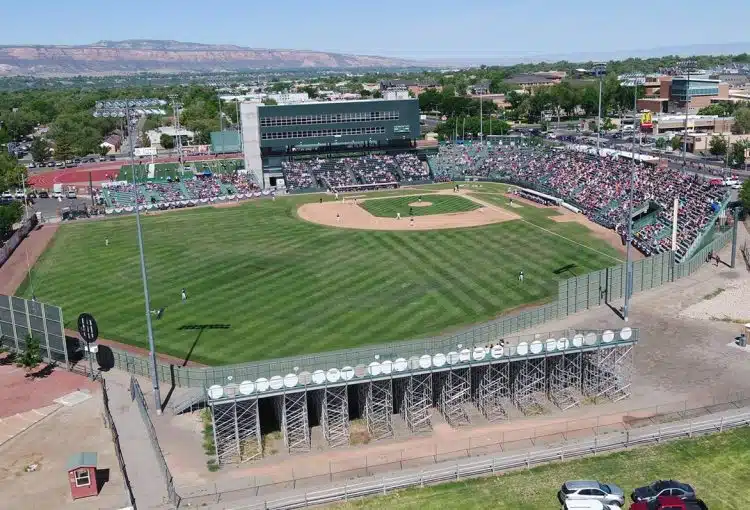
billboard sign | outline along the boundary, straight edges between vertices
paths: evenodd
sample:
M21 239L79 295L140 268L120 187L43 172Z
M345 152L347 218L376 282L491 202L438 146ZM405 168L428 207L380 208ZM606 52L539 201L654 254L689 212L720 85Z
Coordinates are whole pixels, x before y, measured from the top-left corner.
M649 111L644 111L642 114L640 123L642 128L647 129L652 129L653 127L652 113Z
M134 149L134 153L136 157L151 156L155 156L157 155L157 151L155 148L151 147L139 147L141 148L136 148Z

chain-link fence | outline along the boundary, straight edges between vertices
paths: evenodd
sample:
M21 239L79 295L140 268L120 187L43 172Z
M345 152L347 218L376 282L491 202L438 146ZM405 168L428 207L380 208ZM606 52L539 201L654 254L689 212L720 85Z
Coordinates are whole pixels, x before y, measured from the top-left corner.
M64 363L66 367L70 368L69 355L64 332L63 316L61 308L32 300L27 300L14 296L0 295L0 346L16 352L25 351L27 339L32 336L39 341L41 354L45 361L52 363Z
M121 473L123 477L125 489L128 498L128 502L131 506L133 510L136 510L136 503L120 444L119 437L109 406L109 399L104 378L99 378L101 386L101 390L103 402L103 412L105 426L110 430L115 451Z
M175 489L173 478L168 466L162 450L159 444L157 435L149 415L146 401L139 384L135 377L131 377L130 386L131 398L136 401L150 440L154 449L155 454L159 462L166 485L169 502L177 506L180 504L180 498Z

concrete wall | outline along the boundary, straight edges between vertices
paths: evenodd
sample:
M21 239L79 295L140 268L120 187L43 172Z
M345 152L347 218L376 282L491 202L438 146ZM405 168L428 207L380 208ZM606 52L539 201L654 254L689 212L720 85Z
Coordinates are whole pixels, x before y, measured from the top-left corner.
M258 185L265 189L265 184L263 178L261 153L260 148L259 113L258 114L259 106L257 103L251 103L243 102L240 106L240 112L242 129L243 155L246 169L253 174Z

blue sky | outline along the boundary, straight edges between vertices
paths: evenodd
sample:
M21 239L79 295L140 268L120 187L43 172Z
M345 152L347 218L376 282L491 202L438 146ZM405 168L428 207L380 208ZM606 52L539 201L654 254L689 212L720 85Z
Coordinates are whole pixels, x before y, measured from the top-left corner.
M28 2L8 1L0 11L5 22L0 33L0 44L82 44L104 39L171 39L190 42L234 44L253 47L306 49L415 58L419 59L548 55L592 51L611 51L693 44L712 44L750 41L747 25L750 14L750 2L735 0L658 0L647 2L601 0L411 0L325 0L318 2L307 0L236 0L167 2L163 0L131 0L111 3L98 0L34 0L32 10Z

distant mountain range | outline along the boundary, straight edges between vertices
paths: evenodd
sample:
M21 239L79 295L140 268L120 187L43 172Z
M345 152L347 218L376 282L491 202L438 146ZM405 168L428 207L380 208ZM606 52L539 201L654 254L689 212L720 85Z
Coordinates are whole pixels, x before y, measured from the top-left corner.
M214 72L262 69L329 68L387 68L412 66L415 62L394 58L343 54L317 51L248 48L230 45L215 45L156 40L128 40L124 41L101 41L91 44L76 46L42 45L12 45L0 46L0 76L27 75L41 77L87 75L120 75L141 72Z
M23 75L39 77L72 76L80 75L93 76L122 75L143 72L177 73L182 72L213 72L318 68L348 69L359 68L454 67L566 61L579 62L619 60L633 57L646 58L674 55L723 55L750 52L750 42L672 46L634 50L581 52L562 54L521 54L517 52L506 52L493 55L438 58L427 61L420 61L378 56L368 56L305 50L248 48L234 45L216 45L163 40L127 40L123 41L100 41L92 44L73 46L51 45L0 45L0 77Z

